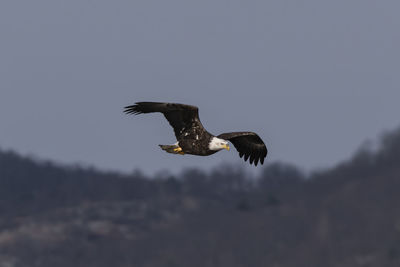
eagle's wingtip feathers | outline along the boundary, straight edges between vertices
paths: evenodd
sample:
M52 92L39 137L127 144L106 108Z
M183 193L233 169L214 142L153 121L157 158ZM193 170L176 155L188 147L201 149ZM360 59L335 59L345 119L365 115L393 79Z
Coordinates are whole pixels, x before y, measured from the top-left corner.
M124 112L127 114L133 114L135 115L143 113L139 108L139 107L136 102L135 105L132 105L124 107Z

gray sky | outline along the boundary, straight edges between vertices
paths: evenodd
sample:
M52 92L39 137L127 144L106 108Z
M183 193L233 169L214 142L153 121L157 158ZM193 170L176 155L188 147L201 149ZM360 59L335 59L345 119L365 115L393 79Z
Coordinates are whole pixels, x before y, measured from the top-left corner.
M267 163L279 160L296 164L306 169L328 167L349 157L367 139L376 139L382 132L398 127L400 110L400 0L345 0L325 1L317 0L225 1L157 0L35 0L1 0L0 6L0 147L65 163L92 164L100 168L127 171L139 168L150 174L164 169L175 172L187 167L214 167L224 162L247 166L234 150L220 152L210 157L176 156L161 151L157 145L175 143L172 130L161 114L130 117L122 114L122 107L137 101L164 101L188 103L199 106L201 119L205 127L212 133L240 130L256 131L266 142L270 152Z

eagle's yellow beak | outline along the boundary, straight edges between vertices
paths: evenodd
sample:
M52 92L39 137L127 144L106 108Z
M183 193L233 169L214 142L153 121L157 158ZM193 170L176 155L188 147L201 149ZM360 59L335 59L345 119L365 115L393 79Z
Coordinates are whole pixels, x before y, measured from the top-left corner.
M228 144L224 145L223 144L223 148L229 151L230 149L230 148Z

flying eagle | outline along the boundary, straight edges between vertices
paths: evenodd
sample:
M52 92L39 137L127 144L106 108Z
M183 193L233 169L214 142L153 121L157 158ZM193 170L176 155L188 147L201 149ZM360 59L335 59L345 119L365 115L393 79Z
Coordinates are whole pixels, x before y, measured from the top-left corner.
M239 153L240 158L244 156L245 162L249 158L250 164L257 166L258 162L263 163L268 151L262 139L255 132L235 132L225 133L215 136L209 133L203 126L200 121L198 113L198 107L189 105L174 103L142 102L138 102L133 105L126 106L124 112L128 114L137 114L159 112L163 114L173 129L178 142L172 145L158 145L164 150L169 153L178 154L189 154L203 156L207 156L215 153L223 149L229 150L228 140L233 144Z

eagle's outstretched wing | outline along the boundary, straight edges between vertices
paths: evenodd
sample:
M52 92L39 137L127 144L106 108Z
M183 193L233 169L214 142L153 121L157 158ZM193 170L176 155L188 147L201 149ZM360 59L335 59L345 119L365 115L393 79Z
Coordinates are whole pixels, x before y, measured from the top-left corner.
M225 140L229 140L235 147L239 153L239 157L244 157L245 162L250 156L250 164L254 163L256 167L259 161L262 165L264 162L264 160L267 155L268 151L266 146L260 137L256 133L252 132L233 132L229 133L223 133L217 137Z
M137 114L157 112L161 112L165 117L173 128L175 135L178 140L182 133L186 130L194 127L204 129L200 121L198 114L198 107L189 105L174 103L145 102L138 102L130 106L126 106L124 112L128 114Z

